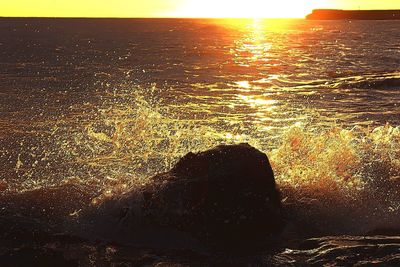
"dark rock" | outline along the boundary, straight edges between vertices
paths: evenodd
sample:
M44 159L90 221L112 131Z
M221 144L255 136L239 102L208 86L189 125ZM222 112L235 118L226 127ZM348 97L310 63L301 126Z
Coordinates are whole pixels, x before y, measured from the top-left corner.
M152 227L152 229L174 229L188 234L198 240L212 247L227 250L253 250L271 245L273 238L281 232L283 225L280 196L276 186L272 169L266 155L247 144L238 145L223 145L207 151L195 154L190 153L185 156L168 172L155 176L148 185L127 195L116 202L103 204L103 208L120 207L120 221L134 222L130 227Z
M79 266L79 264L77 261L64 258L63 252L57 251L48 250L41 248L19 248L21 249L16 249L4 255L0 253L0 258L1 266L7 267L10 266L60 266L60 267L64 266L68 267Z
M400 248L399 242L400 237L376 236L330 236L310 239L305 241L296 249L287 249L279 256L285 256L288 260L283 266L287 266L287 262L295 262L297 266L399 266L400 260L399 254Z

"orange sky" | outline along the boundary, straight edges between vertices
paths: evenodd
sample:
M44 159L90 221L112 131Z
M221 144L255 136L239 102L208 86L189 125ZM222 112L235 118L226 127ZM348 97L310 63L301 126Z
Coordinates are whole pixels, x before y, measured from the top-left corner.
M106 0L0 0L0 16L25 16L48 17L286 17L303 17L313 9L318 8L363 9L400 9L400 0Z

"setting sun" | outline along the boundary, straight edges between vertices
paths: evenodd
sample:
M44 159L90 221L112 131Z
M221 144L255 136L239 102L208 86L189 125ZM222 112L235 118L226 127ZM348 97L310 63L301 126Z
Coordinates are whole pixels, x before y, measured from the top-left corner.
M311 11L312 9L324 4L328 0L284 0L276 1L254 0L232 0L234 1L224 0L219 1L211 0L197 1L193 0L189 0L171 14L172 16L183 17L207 17L220 18L222 17L239 18L298 18L303 17Z
M387 0L383 1L373 0L366 0L362 1L358 0L205 0L201 1L195 0L115 0L111 1L107 0L61 0L57 1L51 0L1 0L0 9L0 16L9 17L130 17L134 18L153 17L173 17L188 18L192 17L201 18L303 18L310 13L312 9L327 8L344 9L390 9L399 8L399 0Z

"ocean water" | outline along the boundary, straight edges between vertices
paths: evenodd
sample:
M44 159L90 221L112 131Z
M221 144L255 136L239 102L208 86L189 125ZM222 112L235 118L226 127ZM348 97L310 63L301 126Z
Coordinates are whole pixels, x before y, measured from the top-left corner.
M44 189L67 184L90 189L92 204L146 183L147 178L172 167L179 158L190 151L201 151L222 143L227 144L247 142L269 155L286 206L302 221L322 221L322 234L361 234L376 228L397 228L400 217L400 21L237 20L141 19L0 19L0 166L0 190L2 195L17 196L36 189ZM74 205L73 216L88 204L83 201L82 207ZM300 224L292 226L294 232Z

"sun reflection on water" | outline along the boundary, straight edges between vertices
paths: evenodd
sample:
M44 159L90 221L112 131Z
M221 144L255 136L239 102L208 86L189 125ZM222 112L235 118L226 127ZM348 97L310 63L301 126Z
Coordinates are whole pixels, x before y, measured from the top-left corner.
M238 95L238 98L249 104L252 108L259 108L262 110L266 110L271 111L276 108L275 104L279 102L277 100L269 99L257 98L259 97L254 96Z
M235 41L236 46L230 51L233 56L233 60L240 66L250 67L256 64L263 64L263 62L267 62L269 59L268 53L272 46L272 44L266 40L266 30L265 25L262 20L254 19L251 23L245 24L243 37Z
M342 86L371 80L373 85L383 79L390 81L398 79L398 73L385 77L369 75L327 79L307 76L327 62L306 61L320 53L308 50L307 43L295 43L304 32L300 28L291 38L293 20L250 20L218 20L218 25L225 25L223 30L206 26L207 32L193 50L186 44L174 52L169 48L163 52L172 58L160 58L160 66L153 66L153 73L140 71L139 80L148 75L153 79L168 80L172 72L177 75L173 85L159 83L154 86L121 83L96 90L93 94L88 93L85 102L79 100L83 95L68 93L71 104L53 128L54 118L37 122L33 133L44 132L40 137L29 137L31 133L25 132L24 141L14 147L2 149L6 164L11 167L5 169L3 177L11 177L25 188L56 184L63 180L104 185L118 183L125 187L142 181L158 172L168 170L181 156L190 151L201 151L222 143L233 143L248 142L272 156L278 179L297 184L297 179L316 180L337 180L341 177L352 178L360 175L343 168L356 158L369 155L370 148L363 148L363 138L369 142L370 133L342 139L336 138L337 131L329 130L341 118L352 124L351 118L356 118L358 124L369 122L358 115L364 111L362 105L370 100L370 95L361 90L343 90ZM388 154L388 166L399 166L398 159L398 128L384 138L379 135L379 139L394 147L383 150L382 154ZM19 131L30 123L23 119L17 127L6 121L1 134L9 129ZM163 73L167 61L180 60L179 55L183 51L186 57L178 67L176 61L167 74ZM379 93L379 98L387 105L389 96L394 101L396 95L386 90ZM375 111L380 116L386 112L397 113L389 107ZM45 98L42 92L37 94L48 101L56 96L49 93ZM340 166L336 164L345 152L348 157ZM305 171L303 162L309 154L311 161ZM318 159L321 149L314 144L323 147L324 153L323 159ZM218 36L207 39L213 28ZM296 70L297 57L304 60ZM368 118L374 115L369 108L365 113ZM338 126L344 134L347 127ZM328 173L333 168L338 174ZM347 107L349 112L339 112ZM354 100L359 107L354 109ZM19 190L13 184L12 190Z
M268 65L270 57L270 51L274 45L267 39L269 31L282 26L279 22L267 22L261 19L248 20L242 25L243 33L235 42L235 47L231 49L232 61L238 66L250 68L262 66L263 64ZM254 75L253 79L236 81L235 86L239 92L235 100L252 110L252 118L254 125L262 125L264 129L272 129L269 124L272 120L273 114L279 105L279 101L273 98L273 95L269 94L264 86L260 86L256 83L261 80L267 81L270 79L280 79L278 74L271 75L270 73L259 73L259 75ZM260 75L262 78L254 79Z

